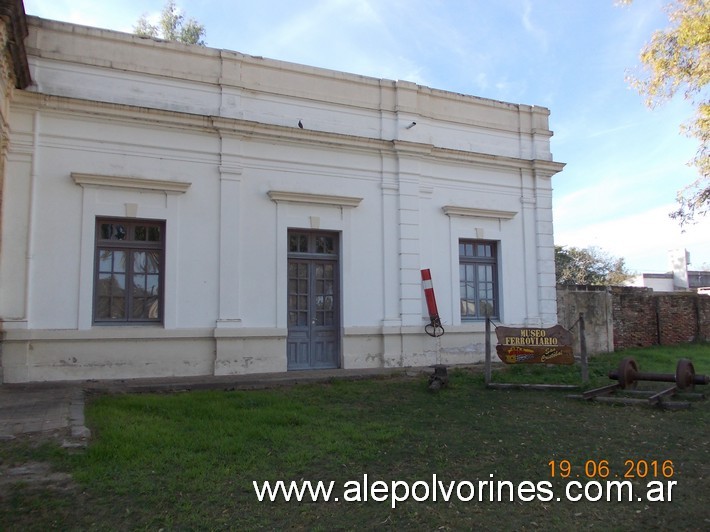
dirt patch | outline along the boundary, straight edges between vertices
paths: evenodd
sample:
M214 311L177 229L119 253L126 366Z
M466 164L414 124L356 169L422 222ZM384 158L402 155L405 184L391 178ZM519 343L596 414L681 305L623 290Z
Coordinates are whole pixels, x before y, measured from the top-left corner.
M71 491L77 487L71 475L63 472L54 471L49 463L42 462L31 461L18 465L14 465L0 464L0 497L4 497L8 495L13 486L20 484L26 489L48 489L62 492Z

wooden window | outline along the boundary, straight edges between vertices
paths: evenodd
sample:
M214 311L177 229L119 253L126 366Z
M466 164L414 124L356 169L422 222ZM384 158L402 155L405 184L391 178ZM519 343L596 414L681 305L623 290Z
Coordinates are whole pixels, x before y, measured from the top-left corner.
M460 288L461 320L472 320L485 319L486 315L493 317L499 317L498 293L498 273L497 243L492 241L472 240L459 240Z
M97 218L96 223L93 320L95 324L148 324L163 323L163 294L165 238L165 223L161 221L113 218Z

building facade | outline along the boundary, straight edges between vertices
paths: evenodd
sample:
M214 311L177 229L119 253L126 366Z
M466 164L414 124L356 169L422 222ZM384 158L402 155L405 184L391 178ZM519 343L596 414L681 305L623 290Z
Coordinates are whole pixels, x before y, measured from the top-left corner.
M235 52L147 39L122 33L27 17L26 57L32 82L6 96L6 128L0 260L3 377L5 382L235 374L325 368L356 368L471 363L483 357L485 313L504 324L548 327L556 322L556 308L551 179L564 166L552 159L547 108L500 102L428 88L408 82L370 78L244 55ZM434 339L423 332L428 316L419 272L429 267L446 335Z
M665 273L645 273L636 275L629 284L633 286L650 288L654 291L661 292L688 291L706 294L710 292L710 271L698 270L690 270L691 254L685 249L675 249L669 251L669 271Z

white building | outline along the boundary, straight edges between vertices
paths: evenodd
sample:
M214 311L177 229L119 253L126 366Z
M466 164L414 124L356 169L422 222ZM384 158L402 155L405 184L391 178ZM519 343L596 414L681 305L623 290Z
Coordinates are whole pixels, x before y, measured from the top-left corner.
M122 33L27 17L28 36L24 42L31 83L23 88L18 76L6 71L3 119L4 174L0 260L0 315L3 330L2 367L4 382L234 374L318 368L355 368L466 363L482 360L485 309L490 307L497 322L522 326L549 326L557 322L550 178L564 166L551 158L548 109L489 100L396 81L369 78L202 47L146 39ZM428 319L420 277L421 268L430 268L445 335L435 340L423 333ZM20 0L1 2L21 10ZM18 15L6 28L22 23Z
M634 276L628 284L634 286L650 288L654 291L668 292L679 291L694 291L704 294L710 292L710 271L696 270L690 270L691 254L685 249L674 249L669 251L669 273L645 273Z

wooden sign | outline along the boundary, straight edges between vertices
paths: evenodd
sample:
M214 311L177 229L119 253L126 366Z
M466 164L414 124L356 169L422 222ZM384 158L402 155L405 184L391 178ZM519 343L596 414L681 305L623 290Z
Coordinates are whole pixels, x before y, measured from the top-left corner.
M533 364L537 363L552 364L574 364L574 358L572 345L573 337L571 333L559 325L549 328L516 328L500 326L496 328L496 334L498 341L496 351L500 359L507 364Z

